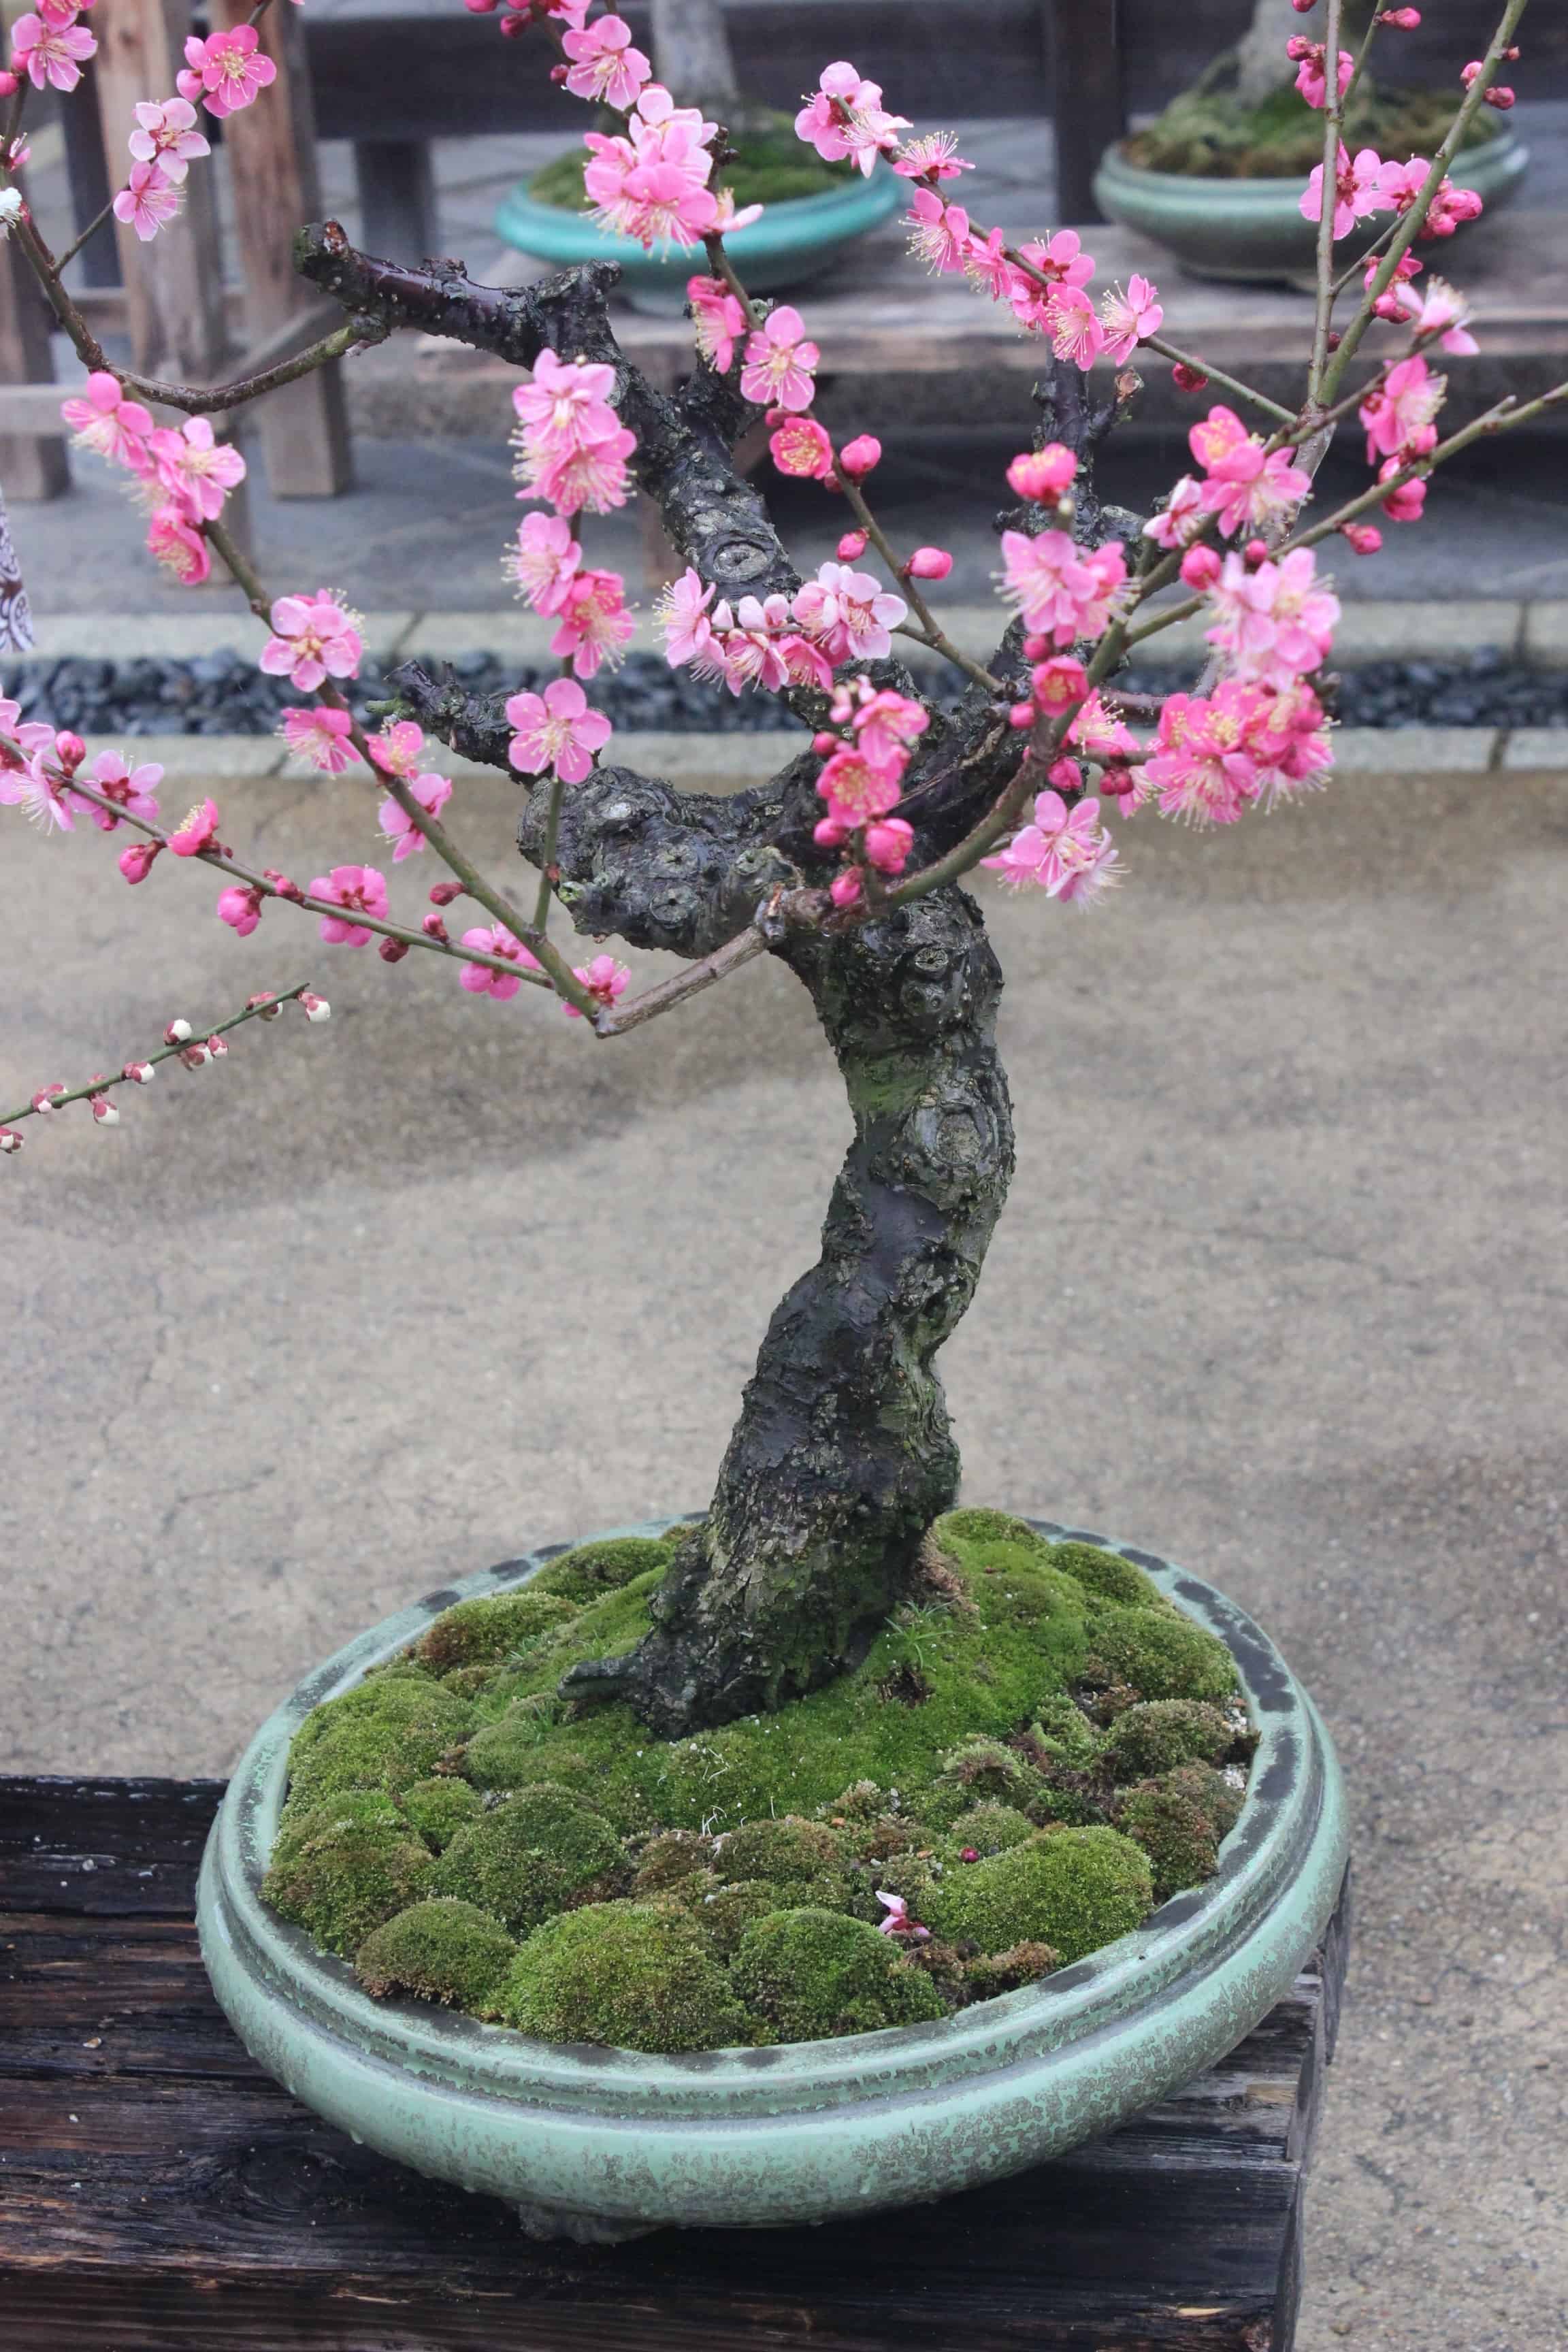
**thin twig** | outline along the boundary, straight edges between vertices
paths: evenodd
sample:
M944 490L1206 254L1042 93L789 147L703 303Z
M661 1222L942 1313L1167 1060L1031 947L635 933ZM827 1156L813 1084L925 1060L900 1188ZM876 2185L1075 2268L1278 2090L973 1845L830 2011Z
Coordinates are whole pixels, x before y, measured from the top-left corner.
M594 1024L596 1034L603 1038L615 1037L669 1010L690 996L712 985L766 950L770 941L754 922L703 960L628 1002L599 1011Z
M1184 352L1162 336L1151 335L1141 338L1141 346L1196 371L1210 382L1233 394L1284 425L1292 425L1297 420L1297 414L1207 361Z
M265 1002L251 1003L239 1013L205 1030L192 1026L190 1039L165 1045L136 1059L142 1066L155 1066L184 1053L188 1044L203 1042L229 1033L251 1020L259 1018L311 992L311 982L304 982L281 993L266 995ZM119 1086L144 1082L131 1079L126 1066L118 1074L101 1076L71 1090L47 1097L50 1113L81 1099L90 1099ZM38 1105L32 1102L0 1117L0 1126L10 1127L26 1118L43 1115Z

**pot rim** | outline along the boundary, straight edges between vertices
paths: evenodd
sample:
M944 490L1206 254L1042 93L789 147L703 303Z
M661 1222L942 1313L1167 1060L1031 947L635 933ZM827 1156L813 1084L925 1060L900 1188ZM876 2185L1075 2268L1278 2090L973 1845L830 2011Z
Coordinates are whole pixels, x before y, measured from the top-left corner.
M888 216L902 198L902 183L880 159L872 173L809 196L783 199L765 207L760 220L725 235L725 245L740 268L818 243L820 234L851 220L856 227L871 228ZM591 259L616 259L626 270L672 273L695 268L689 256L672 247L655 255L630 237L597 227L590 214L539 202L521 183L500 199L493 221L498 233L515 249L568 262ZM538 241L531 244L529 232L538 232Z
M1238 195L1256 191L1260 209L1265 203L1278 204L1286 194L1297 205L1306 184L1302 174L1244 176L1173 173L1138 163L1124 154L1124 140L1119 138L1105 148L1096 172L1157 193L1184 192L1198 202L1219 203L1224 196L1234 205ZM1479 158L1488 158L1488 165L1518 157L1527 163L1531 151L1512 126L1504 125L1479 147L1463 151L1454 159L1453 174L1479 167ZM1462 178L1454 177L1457 187L1468 184Z
M1026 2078L1066 2046L1110 2034L1131 2014L1178 2003L1209 1977L1247 1976L1249 1947L1279 1941L1274 1907L1308 1879L1315 1911L1296 1958L1299 1966L1331 1912L1344 1859L1337 1764L1315 1709L1268 1639L1246 1612L1202 1580L1144 1550L1078 1528L1031 1518L1038 1533L1107 1545L1145 1570L1159 1589L1230 1648L1259 1742L1241 1812L1212 1879L1158 1907L1140 1927L1037 1983L931 2023L758 2050L740 2047L667 2056L542 2041L416 2001L373 2001L346 1963L325 1954L262 1904L259 1890L286 1790L289 1741L313 1706L357 1684L367 1668L409 1644L436 1615L463 1599L520 1587L571 1546L552 1544L439 1590L368 1629L306 1677L258 1730L237 1767L214 1825L204 1864L203 1942L219 1977L237 1964L262 1993L289 2009L293 2025L464 2095L573 2116L595 2128L660 2119L712 2131L727 2122L752 2126L811 2110L911 2102L985 2079ZM689 1513L610 1531L647 1536L703 1517ZM1255 2007L1260 2016L1279 1991L1270 1978Z

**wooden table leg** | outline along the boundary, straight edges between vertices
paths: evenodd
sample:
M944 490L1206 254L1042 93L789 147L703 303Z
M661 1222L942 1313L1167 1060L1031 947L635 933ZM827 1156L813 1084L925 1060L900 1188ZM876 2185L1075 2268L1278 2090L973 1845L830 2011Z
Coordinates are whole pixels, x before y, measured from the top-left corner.
M46 384L53 376L48 315L37 283L15 242L0 240L0 383L25 385ZM43 436L0 433L0 483L6 496L16 500L42 500L56 498L69 488L70 477L65 439L58 434Z

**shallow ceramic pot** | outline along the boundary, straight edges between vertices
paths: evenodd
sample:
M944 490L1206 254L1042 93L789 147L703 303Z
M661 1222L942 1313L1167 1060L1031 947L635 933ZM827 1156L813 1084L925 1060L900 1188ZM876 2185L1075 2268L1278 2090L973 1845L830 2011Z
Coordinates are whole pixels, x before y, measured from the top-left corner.
M801 285L822 274L845 247L886 219L909 197L909 184L879 163L868 177L858 176L820 194L768 205L759 221L726 235L725 246L747 290L767 295ZM558 266L595 259L613 259L622 266L622 288L635 309L678 317L685 308L687 279L708 267L701 248L650 254L634 240L600 230L589 215L534 201L521 184L501 199L493 220L498 236L527 255Z
M1331 1746L1311 1703L1258 1625L1205 1582L1140 1550L1116 1546L1232 1651L1259 1743L1245 1803L1213 1880L1164 1904L1140 1928L1039 1983L929 2024L785 2046L664 2056L541 2042L426 2004L371 2000L346 1964L322 1954L258 1897L286 1790L288 1746L307 1714L418 1636L432 1618L462 1598L517 1588L565 1547L553 1546L430 1595L359 1637L303 1681L258 1733L236 1769L208 1839L197 1895L201 1948L218 1999L246 2048L300 2099L353 2137L421 2171L513 2202L531 2234L611 2240L668 2224L734 2227L795 2223L931 2200L1023 2169L1108 2127L1214 2063L1247 2033L1289 1986L1332 1915L1347 1860L1343 1797ZM1031 1521L1046 1536L1100 1537ZM658 1534L670 1520L615 1533Z
M1247 179L1205 178L1152 171L1130 163L1118 144L1107 149L1096 175L1093 191L1100 209L1108 218L1144 233L1167 246L1193 276L1232 280L1310 280L1314 269L1317 227L1299 211L1304 182L1300 177ZM1466 152L1453 167L1455 184L1475 189L1489 211L1511 199L1529 164L1529 151L1515 134L1507 130L1482 147ZM1387 215L1369 215L1335 250L1342 264L1370 245L1387 224Z

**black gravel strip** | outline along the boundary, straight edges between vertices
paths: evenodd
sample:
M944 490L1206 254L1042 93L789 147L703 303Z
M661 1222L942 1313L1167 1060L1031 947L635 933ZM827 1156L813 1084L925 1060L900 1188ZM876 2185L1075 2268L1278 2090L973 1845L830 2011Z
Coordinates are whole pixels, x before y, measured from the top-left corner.
M226 649L192 660L149 658L120 662L83 658L14 661L0 667L0 691L19 702L23 719L41 719L88 736L266 734L275 730L282 709L309 698L258 670L254 659ZM1421 725L1531 728L1568 727L1568 673L1523 668L1495 649L1482 648L1462 662L1384 660L1343 671L1337 691L1336 714L1348 726L1379 729ZM591 698L622 730L800 733L797 724L773 698L749 690L738 698L669 668L658 656L635 652L617 673L604 672L588 686ZM488 693L542 687L556 670L525 668L477 651L445 665L472 692ZM1159 693L1192 681L1171 667L1124 672L1116 683L1128 692ZM373 706L388 692L380 673L369 668L353 690L357 710L374 720Z

